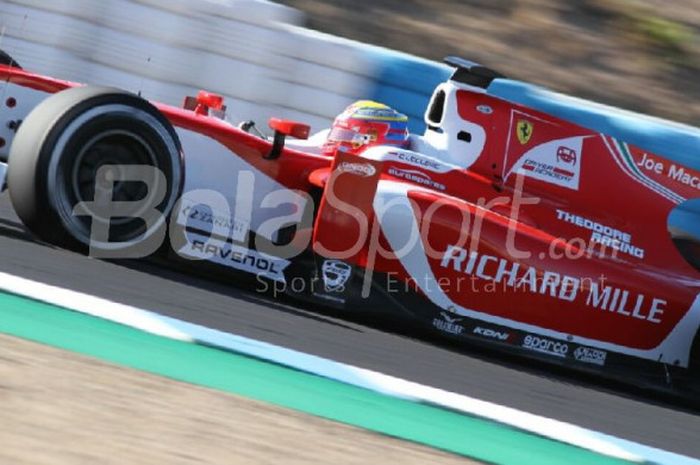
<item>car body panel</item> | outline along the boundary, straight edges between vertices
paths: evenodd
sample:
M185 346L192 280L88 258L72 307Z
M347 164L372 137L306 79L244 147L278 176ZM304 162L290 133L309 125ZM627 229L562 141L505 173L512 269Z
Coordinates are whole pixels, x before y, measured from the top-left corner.
M272 147L272 140L254 136L219 118L200 112L154 103L175 127L185 155L185 192L172 218L185 229L185 241L174 252L186 261L242 272L285 286L293 279L323 282L321 288L285 291L294 296L345 309L389 306L447 336L487 342L556 361L579 363L599 370L616 365L613 354L661 367L687 368L691 362L691 349L700 325L700 272L676 242L675 229L668 219L699 193L700 173L672 158L666 158L607 134L565 119L509 100L486 90L450 80L436 88L444 104L433 121L427 116L428 129L424 135L411 135L409 148L371 147L358 156L340 152L333 157L322 155L308 144L288 145L277 160L266 159ZM0 154L7 154L14 134L6 123L21 120L44 97L77 84L0 66L6 101L0 135L6 143ZM687 223L700 218L688 210Z

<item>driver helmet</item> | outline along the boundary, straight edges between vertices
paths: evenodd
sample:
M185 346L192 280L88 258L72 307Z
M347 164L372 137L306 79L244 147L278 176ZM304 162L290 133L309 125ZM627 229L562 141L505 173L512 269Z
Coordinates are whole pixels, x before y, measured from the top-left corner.
M389 145L404 148L408 145L408 119L406 115L400 113L388 106L377 102L366 100L356 102L349 106L336 118L321 151L327 155L334 155L339 150L358 155L368 147L380 145Z

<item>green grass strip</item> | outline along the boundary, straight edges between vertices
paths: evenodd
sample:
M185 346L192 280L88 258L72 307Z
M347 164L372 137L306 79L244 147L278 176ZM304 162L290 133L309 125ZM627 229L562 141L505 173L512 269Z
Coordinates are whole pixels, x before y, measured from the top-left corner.
M0 332L98 358L102 360L194 384L255 399L451 452L498 465L606 465L630 463L518 430L490 421L435 407L394 398L367 390L256 359L207 347L164 338L115 323L13 295L0 293ZM174 406L186 410L188 405Z

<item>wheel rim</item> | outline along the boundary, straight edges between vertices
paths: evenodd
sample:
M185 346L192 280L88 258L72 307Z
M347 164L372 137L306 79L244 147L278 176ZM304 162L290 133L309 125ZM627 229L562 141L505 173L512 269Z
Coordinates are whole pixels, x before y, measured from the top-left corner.
M90 205L99 189L107 189L106 185L99 185L96 181L96 174L101 167L110 166L106 179L121 179L122 167L134 165L157 166L156 155L148 143L140 136L132 132L121 130L110 130L97 133L84 144L70 165L63 172L65 182L58 183L57 204L60 216L69 222L86 240L90 237L88 217L94 221L109 222L110 226L121 226L133 221L153 206L145 197L154 193L154 185L150 184L150 190L144 182L116 181L112 183L112 201L131 202L139 201L140 207L129 211L129 215L124 217L103 218L90 209ZM74 207L82 201L89 216L77 216L73 214ZM149 181L155 184L156 178Z

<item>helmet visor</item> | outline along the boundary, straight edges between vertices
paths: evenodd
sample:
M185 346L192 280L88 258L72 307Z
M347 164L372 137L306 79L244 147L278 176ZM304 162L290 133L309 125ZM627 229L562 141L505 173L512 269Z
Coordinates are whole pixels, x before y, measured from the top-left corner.
M353 142L356 137L358 136L357 132L350 129L339 127L334 127L329 134L327 140L330 142Z

